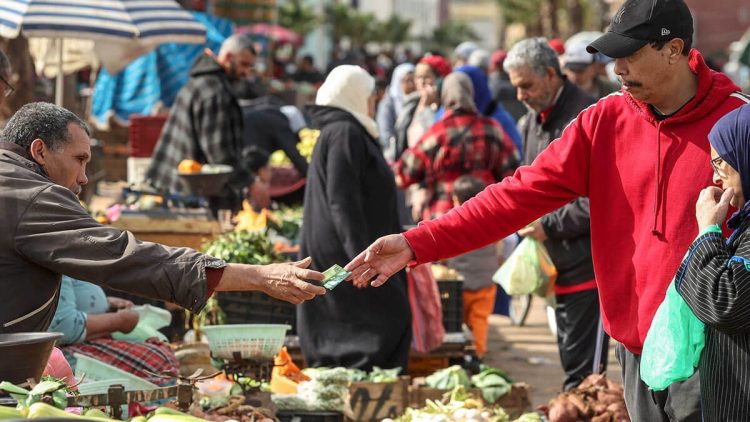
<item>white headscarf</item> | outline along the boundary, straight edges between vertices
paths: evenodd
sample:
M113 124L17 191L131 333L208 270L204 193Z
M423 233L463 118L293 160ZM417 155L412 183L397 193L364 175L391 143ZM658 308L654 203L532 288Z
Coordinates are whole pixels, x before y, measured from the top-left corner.
M401 87L402 80L410 73L415 72L415 66L410 63L402 63L394 69L388 90L388 95L392 98L396 117L399 116L403 108L406 96Z
M361 67L352 65L340 65L332 70L318 91L315 103L322 106L330 106L342 109L352 114L365 128L370 135L376 139L378 138L378 131L376 122L368 115L368 100L375 87L375 79Z

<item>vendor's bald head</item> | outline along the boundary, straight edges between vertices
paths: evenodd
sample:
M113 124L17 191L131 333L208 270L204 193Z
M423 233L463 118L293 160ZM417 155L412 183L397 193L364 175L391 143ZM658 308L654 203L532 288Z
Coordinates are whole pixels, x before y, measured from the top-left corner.
M235 80L251 76L251 71L255 63L256 53L252 39L245 35L237 34L231 36L224 41L221 47L216 61L223 67L229 78Z
M2 140L17 145L25 149L31 157L44 171L53 182L69 189L77 195L88 181L86 174L86 166L91 159L90 136L89 128L83 120L65 108L49 103L37 102L24 105L8 121L2 133Z

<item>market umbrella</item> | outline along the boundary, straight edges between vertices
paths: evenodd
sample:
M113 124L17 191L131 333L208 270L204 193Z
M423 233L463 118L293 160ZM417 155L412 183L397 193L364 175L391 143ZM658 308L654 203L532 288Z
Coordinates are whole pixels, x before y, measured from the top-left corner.
M29 38L33 37L87 39L95 41L95 51L103 66L112 73L116 73L135 58L166 42L191 43L204 43L206 31L204 26L198 22L185 10L173 0L77 0L63 1L41 0L4 0L0 6L0 36L13 39L21 34ZM56 101L59 105L62 101L62 71L57 78ZM60 42L59 62L62 63L63 42Z
M237 33L244 34L249 34L262 35L279 44L290 44L298 46L302 44L303 39L299 34L292 30L282 26L263 23L258 23L237 28Z

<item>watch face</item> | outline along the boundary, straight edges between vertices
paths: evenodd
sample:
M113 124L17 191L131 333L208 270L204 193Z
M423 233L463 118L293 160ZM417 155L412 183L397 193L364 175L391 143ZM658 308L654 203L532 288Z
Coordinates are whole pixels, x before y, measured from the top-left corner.
M226 263L224 260L216 258L209 258L206 263L206 267L211 268L221 268L226 267Z

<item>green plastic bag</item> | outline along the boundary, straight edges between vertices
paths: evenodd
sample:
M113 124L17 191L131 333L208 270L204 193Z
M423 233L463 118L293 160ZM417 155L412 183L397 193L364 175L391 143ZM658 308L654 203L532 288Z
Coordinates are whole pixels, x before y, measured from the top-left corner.
M551 289L551 285L557 275L557 271L551 261L544 245L532 238L526 237L521 241L513 252L493 276L493 280L503 288L507 294L513 296L530 294L536 292L543 296Z
M666 389L672 383L686 380L693 375L698 364L705 343L704 324L697 318L677 291L673 280L667 291L665 299L659 307L653 320L645 340L640 363L640 377L653 391L660 391Z

